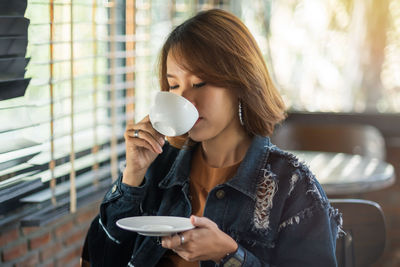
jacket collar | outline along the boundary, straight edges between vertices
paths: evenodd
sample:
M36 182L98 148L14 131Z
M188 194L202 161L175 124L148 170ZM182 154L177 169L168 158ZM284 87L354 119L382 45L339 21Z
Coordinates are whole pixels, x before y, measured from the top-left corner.
M256 196L257 184L259 180L259 177L264 175L264 170L269 153L270 149L269 149L272 145L268 137L255 136L246 154L235 175L232 179L227 182L227 186L228 185L240 192L255 200Z
M254 136L251 144L247 152L234 177L226 183L228 185L240 192L248 196L255 201L256 196L255 195L257 184L259 177L263 175L266 161L268 157L270 149L269 149L272 145L268 137ZM169 188L173 186L179 185L183 186L188 181L190 173L191 159L196 146L195 147L180 150L176 159L167 175L158 185L162 188Z

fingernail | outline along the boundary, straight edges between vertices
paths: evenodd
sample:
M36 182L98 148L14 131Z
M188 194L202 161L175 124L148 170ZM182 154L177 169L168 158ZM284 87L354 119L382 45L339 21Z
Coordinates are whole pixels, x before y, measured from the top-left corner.
M159 143L162 145L160 146L164 145L165 141L164 138L160 138L159 141Z

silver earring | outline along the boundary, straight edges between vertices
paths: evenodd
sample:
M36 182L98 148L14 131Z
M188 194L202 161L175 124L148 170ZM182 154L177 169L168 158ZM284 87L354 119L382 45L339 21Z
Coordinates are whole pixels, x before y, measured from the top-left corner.
M244 125L244 123L242 115L242 105L240 99L239 101L238 113L239 117L240 123L243 127Z

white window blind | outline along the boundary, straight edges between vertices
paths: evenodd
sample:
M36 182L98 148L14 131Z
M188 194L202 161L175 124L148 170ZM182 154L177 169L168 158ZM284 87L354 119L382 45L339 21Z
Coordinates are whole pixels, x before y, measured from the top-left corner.
M159 50L166 36L174 26L199 10L224 6L213 1L151 1L117 0L113 1L95 0L28 0L25 15L30 21L26 54L22 61L25 65L29 61L24 77L31 80L24 96L0 101L0 201L0 225L20 219L22 225L42 225L68 212L75 212L79 205L100 199L110 184L118 176L118 163L124 157L125 151L123 135L126 122L145 115L148 111L152 91L157 91L156 65Z
M29 20L27 56L31 58L25 76L32 78L24 96L0 102L0 135L2 142L0 157L1 166L0 175L0 197L4 198L3 211L8 212L14 207L36 212L21 219L29 223L40 224L46 220L44 214L37 213L35 208L39 205L48 208L47 212L58 211L66 211L75 212L80 199L99 190L101 194L118 173L118 158L124 155L123 132L126 119L133 118L133 109L129 114L125 112L126 107L134 102L133 94L126 98L127 91L132 91L134 87L134 79L127 80L125 76L134 71L134 65L126 66L125 51L125 1L75 0L33 0L28 2L25 15ZM6 193L11 191L15 193L13 199ZM43 221L34 221L42 217Z

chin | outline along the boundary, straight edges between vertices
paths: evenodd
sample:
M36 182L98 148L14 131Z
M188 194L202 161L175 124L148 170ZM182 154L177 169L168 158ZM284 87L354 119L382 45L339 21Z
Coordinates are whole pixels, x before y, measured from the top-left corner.
M189 137L192 138L190 139L196 142L202 142L203 140L204 139L197 137L199 136L193 135L189 133Z
M208 139L204 133L202 134L201 132L191 129L193 130L189 131L189 136L193 141L197 142L201 142Z

